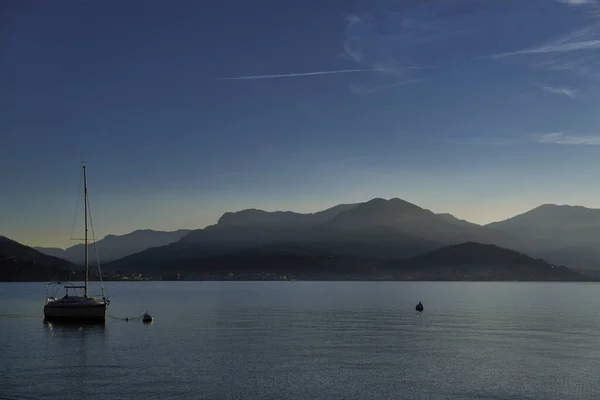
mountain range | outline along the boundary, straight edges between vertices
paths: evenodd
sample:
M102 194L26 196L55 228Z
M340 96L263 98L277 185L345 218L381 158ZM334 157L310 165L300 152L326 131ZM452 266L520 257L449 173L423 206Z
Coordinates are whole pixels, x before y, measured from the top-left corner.
M61 258L50 256L42 253L30 247L23 245L4 236L0 236L0 281L33 281L42 279L45 280L65 280L75 275L76 271L81 269L74 264Z
M254 209L224 214L217 223L203 229L193 230L179 240L168 245L145 250L108 264L109 267L126 270L132 268L159 268L165 264L174 264L194 258L242 251L258 247L278 245L308 246L325 252L383 259L410 257L446 246L469 242L491 244L525 253L534 257L542 257L552 263L587 269L600 267L600 248L594 240L594 235L600 236L600 210L566 206L544 205L508 220L483 226L459 219L447 213L437 214L400 199L387 200L376 198L364 203L341 205L313 214L303 214L291 212L268 212Z
M487 224L488 227L508 233L521 244L515 248L526 250L530 254L548 259L553 262L583 269L600 269L600 210L577 206L545 204L527 212L503 221Z
M202 229L175 232L137 231L121 236L110 235L98 242L98 248L105 265L103 270L153 272L168 271L181 267L202 270L203 265L231 265L233 259L241 263L257 264L248 260L265 260L271 257L281 262L297 260L336 259L347 264L362 263L383 265L388 261L409 259L450 246L472 243L496 246L545 260L551 265L564 265L578 269L600 269L600 210L576 206L544 205L504 221L481 225L459 219L447 213L437 214L413 204L397 198L386 200L377 198L363 203L339 205L316 213L304 214L287 211L270 212L254 209L225 213L215 224ZM80 263L84 246L78 245L66 250L38 248L42 252Z
M152 247L163 246L177 241L190 232L189 230L182 229L170 232L149 230L137 230L124 235L108 235L95 243L98 250L99 258L101 263L119 259L128 255L136 253ZM77 244L66 249L42 247L34 247L34 249L48 255L65 259L78 264L84 264L84 244ZM93 247L91 247L89 257L90 263L95 262L95 255Z
M525 281L584 281L592 279L563 266L554 266L541 259L535 259L521 253L491 245L470 242L441 248L414 257L385 260L369 257L360 257L342 253L332 253L304 246L272 246L184 260L163 268L161 272L173 276L177 274L185 279L199 280L259 280L270 279L319 280L473 280L485 281L506 280Z

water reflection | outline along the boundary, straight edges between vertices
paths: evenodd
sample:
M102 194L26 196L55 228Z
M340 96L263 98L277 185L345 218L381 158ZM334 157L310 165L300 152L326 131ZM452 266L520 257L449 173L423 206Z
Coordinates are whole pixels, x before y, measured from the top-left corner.
M5 295L0 286L0 336L3 341L0 366L0 398L103 400L117 398L161 399L166 398L261 398L326 400L332 398L409 398L420 399L445 398L515 398L558 400L566 398L597 399L600 388L597 372L600 368L600 317L594 304L600 302L599 286L578 284L446 283L288 283L176 282L110 283L118 305L114 310L116 315L137 315L151 304L154 324L144 324L139 320L107 319L105 324L43 322L43 314L24 314L39 309L37 290L22 291L26 284L7 287L12 297ZM426 306L424 313L414 312L414 303L421 299Z
M55 332L59 331L66 332L82 332L104 333L106 327L104 321L80 321L58 320L54 320L44 319L43 322L44 328L49 332Z

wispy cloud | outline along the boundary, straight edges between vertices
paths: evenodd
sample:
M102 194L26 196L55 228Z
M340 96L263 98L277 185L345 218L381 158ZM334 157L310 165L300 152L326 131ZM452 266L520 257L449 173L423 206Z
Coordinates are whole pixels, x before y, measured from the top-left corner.
M596 0L556 0L560 3L563 3L575 6L590 4L592 4L596 3Z
M463 137L461 138L438 138L426 139L432 143L443 144L461 146L479 146L483 147L490 146L512 146L519 145L524 143L522 139L518 138L489 137Z
M504 35L503 31L507 25L531 25L531 21L539 17L540 10L529 2L523 7L520 2L484 2L480 5L470 1L429 0L425 1L388 2L384 6L360 15L346 15L346 34L342 56L364 68L384 68L391 88L395 82L423 78L424 72L410 68L409 66L420 65L433 68L441 74L452 68L459 68L472 60L486 58L507 58L512 56L600 48L600 39L589 34L596 31L591 28L580 29L573 35L562 38L563 42L543 42L536 47L523 49L508 47L508 52L494 54L482 57L485 52L504 41L514 47L514 41L502 39L512 35ZM543 26L553 33L558 30ZM356 90L356 85L353 91L362 93L366 90ZM583 9L577 13L588 13ZM555 8L563 8L555 4Z
M485 57L488 58L503 58L531 54L540 54L575 51L582 50L593 50L600 49L600 40L590 40L586 41L574 42L548 45L510 52L501 53Z
M381 79L389 80L388 84L368 82L355 82L349 89L356 94L364 94L396 87L426 79L433 75L413 66L427 66L435 74L442 74L448 69L460 67L474 60L489 59L507 59L530 68L564 72L587 77L600 77L600 21L596 16L599 0L557 0L545 2L508 2L485 2L486 6L466 6L467 1L431 0L427 1L388 3L384 6L359 15L346 14L346 35L341 56L362 68L382 70ZM571 23L542 23L536 33L523 36L523 43L535 38L535 40L516 48L514 40L503 40L502 30L508 25L530 25L532 20L539 18L542 5L554 7L556 13L566 13L565 7L571 8L567 17ZM576 98L577 92L569 88L547 87L546 92ZM490 55L483 55L494 47ZM458 44L461 51L456 51ZM580 27L568 30L574 26Z
M467 35L472 29L464 12L454 12L460 9L450 2L436 0L432 3L419 1L391 3L360 15L346 14L346 24L345 38L340 56L364 68L374 68L383 70L378 83L369 82L351 85L350 90L356 94L365 94L399 87L411 83L416 83L428 78L423 74L432 75L424 71L431 71L437 69L439 60L447 64L447 57L455 57L456 52L445 44L453 41L460 40L462 36Z
M303 77L310 76L327 75L340 74L355 73L376 72L385 71L388 69L380 68L372 68L370 69L351 69L343 70L323 71L295 73L264 75L241 76L239 77L229 77L215 78L218 80L247 80L270 79L284 78Z
M574 57L551 57L551 58L535 62L528 64L532 67L550 71L564 72L568 72L585 77L596 77L600 76L600 60L591 52L587 52L591 56L572 58Z
M600 48L600 24L597 17L600 16L600 9L597 4L585 3L568 3L572 5L586 5L582 13L578 13L581 21L592 20L593 22L575 30L563 34L536 46L481 57L477 59L504 59L518 61L531 68L552 71L570 73L584 77L596 78L600 76L600 58L597 53Z
M433 5L424 6L417 4L415 11L412 6L386 7L378 9L360 16L351 14L347 15L346 36L341 57L357 64L365 68L380 68L393 78L401 78L408 79L419 73L419 69L430 69L434 67L425 57L415 57L414 48L426 46L435 47L439 41L453 35L456 30L441 19L434 21L428 19L438 18L436 14L440 8L442 13L448 8L441 3ZM420 54L428 53L424 48Z
M600 135L575 135L564 132L553 132L555 133L535 134L533 135L539 143L545 144L568 145L595 146L600 145Z
M558 131L550 133L536 133L524 136L504 137L486 137L480 136L474 137L452 138L435 138L429 140L433 143L461 146L480 146L484 147L491 146L522 146L534 144L564 145L579 146L600 146L600 134L596 135L580 134L571 134L567 132Z
M424 78L417 78L401 81L386 85L375 86L367 87L355 84L350 84L350 91L355 94L367 94L377 92L388 89L396 87L404 86L409 84L413 84L421 81Z
M564 87L542 86L541 89L549 93L561 95L566 96L570 98L575 99L577 98L578 90L566 87L565 87Z

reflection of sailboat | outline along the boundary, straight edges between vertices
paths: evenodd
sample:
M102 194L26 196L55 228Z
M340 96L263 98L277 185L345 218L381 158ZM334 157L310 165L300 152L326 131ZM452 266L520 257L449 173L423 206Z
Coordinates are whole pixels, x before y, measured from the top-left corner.
M87 333L100 333L104 332L106 325L104 320L97 320L89 319L85 320L69 319L52 318L43 320L44 328L50 332L58 331L65 332L72 332L81 331Z
M84 243L85 261L85 282L84 286L76 286L70 283L65 285L65 296L57 300L54 294L48 296L48 287L61 284L59 282L49 283L47 287L46 304L44 308L44 315L46 319L81 320L89 320L104 321L106 317L106 311L110 301L104 295L104 289L102 285L102 298L90 297L88 294L88 278L89 274L88 251L88 212L89 208L88 197L86 167L84 164L83 169L84 197L85 233ZM97 261L100 280L102 284L102 278L98 259Z

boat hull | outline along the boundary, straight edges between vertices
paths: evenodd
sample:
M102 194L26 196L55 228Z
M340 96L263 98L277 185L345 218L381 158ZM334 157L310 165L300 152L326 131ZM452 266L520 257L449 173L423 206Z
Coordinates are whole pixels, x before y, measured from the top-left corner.
M71 305L47 303L44 308L44 317L48 320L52 319L73 320L87 320L104 321L106 317L107 304L99 303L101 304L87 304L77 305L75 304Z

